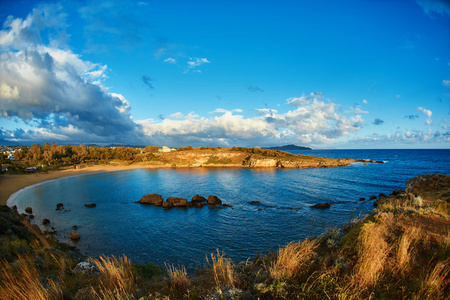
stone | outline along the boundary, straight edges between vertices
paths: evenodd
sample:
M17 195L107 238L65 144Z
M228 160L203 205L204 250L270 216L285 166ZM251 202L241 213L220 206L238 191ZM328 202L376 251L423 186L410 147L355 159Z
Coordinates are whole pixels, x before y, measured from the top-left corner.
M234 206L228 204L224 204L221 206L226 207L230 207L230 208Z
M84 206L88 208L92 208L96 207L96 204L94 203L90 203L92 204L84 204Z
M414 177L407 181L405 189L406 193L419 194L425 192L429 192L438 191L450 187L450 175L431 174L429 175L425 175Z
M210 195L207 199L207 204L210 205L221 205L222 203L222 202L218 197L214 195Z
M369 200L376 200L376 196L370 196Z
M136 203L146 204L158 206L162 206L164 201L161 195L155 194L148 194L144 196L138 201Z
M42 223L43 225L47 225L51 223L50 220L45 218L46 219L43 219Z
M95 273L99 273L99 271L98 267L93 264L89 262L84 262L86 261L78 263L73 271L73 272L77 273L78 272L91 274Z
M256 205L260 204L260 201L251 201L250 204L252 205Z
M187 200L188 199L176 197L170 197L168 198L167 198L166 202L171 204L172 207L187 207L189 206Z
M30 207L26 207L25 212L29 214L32 214L32 208Z
M423 200L421 196L419 195L413 198L412 199L412 204L416 206L420 206L420 208L423 204Z
M310 207L310 208L319 209L323 209L330 208L331 204L327 203L321 203L311 206Z
M64 204L62 203L58 203L56 206L56 210L61 210L64 206Z
M197 193L191 200L192 203L202 203L207 202L207 199L203 197L198 195Z
M78 232L70 231L69 236L70 234L70 239L74 241L76 241L80 239L80 236Z
M77 231L78 227L77 225L73 225L72 227L75 231L76 229Z
M363 197L358 199L360 200L358 201L365 201L365 198Z
M167 202L163 202L162 205L164 209L169 209L173 207L172 203Z

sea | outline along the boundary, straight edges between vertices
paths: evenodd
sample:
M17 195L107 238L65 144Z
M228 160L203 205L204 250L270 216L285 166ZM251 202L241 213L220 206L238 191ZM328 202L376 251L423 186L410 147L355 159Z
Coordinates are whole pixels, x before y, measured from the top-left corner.
M291 242L317 236L330 229L339 230L344 225L371 212L374 208L373 201L368 198L373 195L389 194L396 189L404 189L407 181L413 177L426 174L450 174L450 150L413 150L404 149L400 150L317 150L289 151L293 153L331 158L352 158L377 160L385 163L376 164L357 163L344 167L300 169L248 168L184 168L138 169L97 173L68 177L46 182L21 190L9 199L8 206L17 205L19 213L23 213L26 207L33 207L34 222L44 230L56 231L56 237L61 241L76 247L83 253L90 256L111 255L120 256L125 255L135 263L153 263L161 266L165 263L184 266L191 270L207 265L206 258L218 251L236 262L247 261L274 251ZM214 194L231 207L175 208L167 210L162 208L135 203L145 194L160 194L165 199L171 196L190 199L196 194L206 197ZM75 243L69 239L69 231L77 231L82 238ZM331 207L327 209L314 209L310 207L319 203L330 203ZM88 208L83 205L95 202L96 208ZM63 210L55 210L58 203L64 203ZM45 217L52 222L48 225L41 225Z

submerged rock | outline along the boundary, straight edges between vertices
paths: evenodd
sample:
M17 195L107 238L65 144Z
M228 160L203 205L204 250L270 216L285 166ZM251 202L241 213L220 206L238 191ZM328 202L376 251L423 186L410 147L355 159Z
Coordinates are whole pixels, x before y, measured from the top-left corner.
M96 204L94 203L90 203L92 204L84 204L84 206L88 208L92 208L96 207Z
M43 219L42 223L43 225L47 225L51 223L50 220L45 218L46 219Z
M80 236L78 232L70 231L69 236L70 234L70 239L74 241L76 241L80 239Z

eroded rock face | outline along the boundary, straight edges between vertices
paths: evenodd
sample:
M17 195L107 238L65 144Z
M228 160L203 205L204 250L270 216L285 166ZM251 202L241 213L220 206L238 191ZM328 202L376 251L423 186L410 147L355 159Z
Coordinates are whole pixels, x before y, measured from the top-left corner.
M419 193L437 191L450 187L450 175L444 175L434 174L432 175L425 175L414 177L407 181L405 191L412 194Z
M157 194L148 194L144 196L138 201L136 203L146 204L158 206L162 206L164 201L161 195Z

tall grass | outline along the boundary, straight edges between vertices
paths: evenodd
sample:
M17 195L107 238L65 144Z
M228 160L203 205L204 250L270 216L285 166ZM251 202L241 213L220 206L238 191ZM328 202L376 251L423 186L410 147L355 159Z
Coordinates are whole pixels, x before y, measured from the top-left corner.
M278 281L286 280L291 278L296 275L305 264L312 258L315 253L314 251L318 246L316 241L308 239L302 242L293 242L289 243L286 247L279 249L277 257L274 262L269 265L268 272L271 278Z
M99 290L93 292L101 299L134 299L133 294L135 286L135 281L132 269L131 261L125 256L122 258L117 258L114 256L109 257L103 256L98 259L94 260L94 264L98 267L101 275L100 281Z
M445 261L441 261L436 264L427 275L423 281L421 285L420 289L417 295L415 295L413 299L438 299L444 279L447 278L450 273L450 264L448 259Z
M48 279L45 285L41 282L39 273L32 257L23 256L19 256L15 263L16 267L6 261L2 261L0 265L0 300L19 300L28 299L39 300L62 299L62 291L59 285L51 279Z
M183 293L188 289L190 285L190 281L187 275L187 272L184 266L175 267L174 265L169 264L165 264L166 269L169 279L169 285L171 290L176 293Z
M364 224L358 237L358 257L353 278L353 282L361 289L367 288L373 286L377 281L384 267L385 261L389 252L389 246L385 239L387 228L386 224L382 224L369 222Z
M211 261L210 263L208 257L206 257L207 262L212 265L212 269L214 277L216 288L218 291L223 286L235 287L236 280L235 275L233 269L232 262L217 250L217 254L211 253Z
M397 250L394 255L395 255L395 260L394 273L405 273L408 266L412 260L412 244L417 240L418 236L418 229L415 227L410 227L405 230L399 241Z

